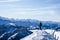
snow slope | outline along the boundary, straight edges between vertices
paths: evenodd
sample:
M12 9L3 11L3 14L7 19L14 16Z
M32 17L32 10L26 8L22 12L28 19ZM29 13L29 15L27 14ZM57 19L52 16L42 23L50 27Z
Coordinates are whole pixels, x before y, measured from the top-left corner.
M23 38L21 40L46 40L47 39L47 40L50 40L51 39L51 40L56 40L55 37L52 34L50 34L53 30L50 31L49 30L42 30L42 31L41 30L31 30L34 33L24 38ZM51 38L49 39L49 38ZM49 31L49 32L48 31ZM45 37L46 36L46 37Z
M37 36L37 30L29 30L33 32L31 35L27 36L26 37L21 39L22 40L32 40L33 37Z
M29 30L33 32L31 35L27 36L26 37L21 39L22 40L33 40L31 39L37 35L36 31L37 33L37 30Z
M46 30L44 30L48 33L53 34L54 31L54 36L59 40L60 40L60 31L48 30L50 29Z

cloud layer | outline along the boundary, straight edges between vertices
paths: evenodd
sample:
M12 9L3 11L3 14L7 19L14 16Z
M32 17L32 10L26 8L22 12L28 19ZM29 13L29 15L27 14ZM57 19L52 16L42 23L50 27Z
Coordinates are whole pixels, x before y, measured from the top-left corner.
M23 0L24 1L18 0L4 0L7 1L11 1L9 2L0 2L0 16L9 17L13 18L26 19L35 19L47 21L47 20L50 21L60 21L60 17L59 19L60 15L60 5L59 1L53 0L45 0L47 1L41 0L27 0L29 1L25 0L27 1ZM17 1L18 2L13 2L13 1ZM21 2L20 3L20 1L21 1Z
M0 2L13 2L18 1L20 0L0 0Z

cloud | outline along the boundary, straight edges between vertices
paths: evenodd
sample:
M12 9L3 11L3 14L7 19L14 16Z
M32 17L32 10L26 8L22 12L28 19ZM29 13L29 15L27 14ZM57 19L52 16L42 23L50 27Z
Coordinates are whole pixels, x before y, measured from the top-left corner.
M22 0L0 0L0 2L11 2L20 1Z
M59 18L60 17L55 14L57 14L55 10L54 10L49 7L47 7L43 9L41 8L42 9L32 8L19 8L12 10L13 9L9 10L8 10L4 12L1 14L4 15L2 14L5 13L4 16L6 16L7 15L7 17L20 18L26 19L24 18L29 19L27 18L32 19L44 20L48 21L46 20L52 21L56 21L60 20ZM11 16L11 14L12 14L12 15ZM14 16L13 17L13 15L14 15ZM5 14L6 14L6 15L5 15Z
M10 3L8 5L7 4L5 5L5 4L2 5L2 4L0 5L0 14L1 16L11 17L11 18L22 18L25 19L25 18L28 19L29 18L30 19L31 18L31 19L39 19L39 20L60 21L60 18L59 19L60 15L59 14L60 14L60 12L57 12L58 9L60 10L59 8L60 8L60 4L52 4L50 5L48 4L49 6L40 7L40 6L38 7L36 5L31 7L29 5L26 5L25 6L20 4L20 3L17 3L18 4L14 3L14 4L10 4ZM3 2L14 2L14 1L21 1L21 0L3 0ZM36 8L35 7L36 6ZM24 0L25 1L25 0ZM49 0L50 1L50 0ZM24 2L23 2L24 3ZM28 3L27 4L28 4ZM33 3L32 3L33 4ZM43 4L42 4L43 5ZM13 15L14 15L14 16ZM58 15L59 15L59 16Z

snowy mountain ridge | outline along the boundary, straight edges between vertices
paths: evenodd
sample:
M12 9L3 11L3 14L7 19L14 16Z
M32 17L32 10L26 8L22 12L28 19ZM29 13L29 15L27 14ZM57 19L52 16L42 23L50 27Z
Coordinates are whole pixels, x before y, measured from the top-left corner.
M46 21L42 21L30 19L18 19L20 20L16 19L18 20L13 19L9 19L4 17L0 17L0 26L9 24L10 26L10 23L15 24L17 26L23 26L27 28L28 29L39 29L39 24L41 21L42 25L42 29L49 29L60 30L60 23L58 22Z
M29 40L60 40L60 36L57 36L57 39L55 35L58 35L54 33L54 31L52 30L49 32L49 30L31 30L34 33L26 37L21 39L21 40L28 40L29 39ZM53 33L52 34L50 34L53 31ZM54 33L54 35L52 35ZM56 32L56 31L55 31ZM59 38L58 37L59 37Z

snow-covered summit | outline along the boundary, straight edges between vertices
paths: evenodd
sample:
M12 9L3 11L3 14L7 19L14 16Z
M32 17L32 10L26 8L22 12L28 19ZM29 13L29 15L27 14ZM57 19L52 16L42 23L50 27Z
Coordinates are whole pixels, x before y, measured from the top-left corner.
M32 38L32 40L56 40L56 38L45 31L37 31L37 36Z
M5 25L9 26L16 26L16 24L12 23L9 23Z
M20 40L29 40L27 39L32 40L57 40L54 36L50 34L43 30L32 30L33 34L30 35Z

